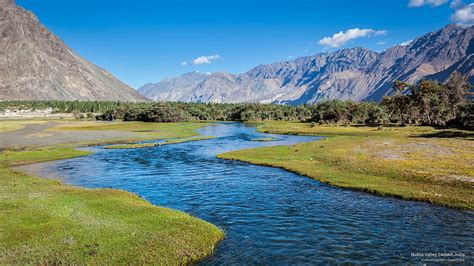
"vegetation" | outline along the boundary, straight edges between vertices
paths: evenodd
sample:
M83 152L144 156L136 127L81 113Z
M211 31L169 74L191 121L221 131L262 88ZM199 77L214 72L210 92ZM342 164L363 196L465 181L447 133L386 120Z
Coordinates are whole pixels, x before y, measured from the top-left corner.
M133 143L120 145L116 145L106 146L105 149L128 149L143 148L161 146L165 145L182 143L187 142L203 140L214 138L215 137L209 136L200 136L198 137L187 138L173 139L167 140L163 142L155 143Z
M156 103L150 106L144 106L133 108L124 107L108 111L96 118L100 120L114 120L156 122L204 121L250 121L273 120L305 120L311 117L311 112L306 106L297 106L297 107L281 105L267 104L226 104L204 103L187 103L163 102L161 103Z
M459 138L448 139L429 137L444 132L430 127L392 127L388 128L317 126L311 127L310 123L282 122L267 122L257 128L261 131L271 133L331 136L319 141L288 146L270 147L236 151L219 155L220 158L237 160L262 165L280 167L338 187L349 188L387 196L392 196L412 200L424 201L455 208L474 209L474 146L469 131L449 130Z
M388 121L404 124L442 126L450 125L474 128L474 104L467 98L472 88L467 77L455 72L445 84L425 80L415 85L409 85L399 81L395 82L395 88L398 92L395 96L383 98L382 104L388 112ZM402 91L409 92L403 95Z
M71 113L75 112L84 113L101 113L118 108L132 107L141 106L146 106L150 103L125 103L121 102L105 101L0 101L0 111L8 109L29 110L53 109L54 112L61 113Z
M174 103L170 102L148 103L96 102L62 101L10 101L0 102L0 110L7 109L41 109L52 108L53 112L66 113L74 113L76 118L92 118L94 114L100 113L95 119L102 120L112 120L156 122L213 121L293 121L312 122L316 124L359 125L383 125L394 124L409 125L452 126L468 128L474 128L474 105L468 97L472 88L467 77L455 72L446 83L442 84L434 81L422 81L418 84L412 85L396 80L393 87L396 95L384 97L381 103L355 102L350 101L332 100L313 105L290 106L271 104L226 104L204 103Z
M331 100L313 106L312 111L312 117L308 121L321 124L328 124L349 125L353 124L362 125L379 125L388 123L385 108L379 104L362 102L360 103L349 101Z
M124 106L109 110L98 116L98 120L112 120L119 119L127 121L164 122L200 121L212 121L216 120L229 121L294 121L311 122L315 124L360 125L378 125L401 124L440 126L455 126L469 128L474 128L473 103L467 98L471 88L467 78L455 72L445 84L432 81L423 81L415 85L411 85L398 81L394 85L397 95L385 97L381 103L355 102L350 101L332 100L313 105L290 106L270 104L235 104L173 103L167 102L138 106Z
M262 142L276 141L279 139L273 138L253 138L255 139L251 139L251 141Z
M14 150L6 150L0 153L0 217L0 264L152 264L185 264L197 261L211 254L215 246L223 237L223 232L210 224L181 212L155 206L133 194L111 189L84 189L65 185L55 180L39 178L15 171L12 167L18 165L89 155L89 152L72 149L79 144L66 144L53 147L25 148ZM121 130L126 128L138 132L140 138L152 135L170 138L189 137L195 135L194 129L204 126L204 123L173 124L158 124L134 122L128 127L122 123L102 123L98 122L60 121L52 133L58 130L84 130L83 126L91 130ZM139 133L140 129L148 132Z
M31 109L50 108L58 112L103 113L96 118L102 120L122 120L135 122L55 122L56 126L46 130L54 136L55 131L119 131L133 133L113 140L132 142L151 139L169 139L165 144L202 139L193 131L207 124L196 121L264 121L258 129L270 133L330 136L320 141L289 146L273 147L236 151L220 155L221 158L279 167L337 186L406 199L424 201L455 208L474 209L474 139L472 131L447 129L441 130L419 125L473 128L473 103L468 98L471 87L466 78L455 73L445 85L427 80L414 85L395 82L396 95L385 97L381 103L356 103L348 101L328 101L316 105L294 106L251 104L144 103L136 104L109 102L0 102L0 108L27 108ZM212 225L183 213L154 206L132 194L110 189L91 190L71 187L53 180L41 179L14 171L11 166L87 155L87 152L74 150L77 143L54 147L3 151L0 155L0 258L0 264L114 264L187 264L209 255L224 234ZM27 124L17 121L0 124L0 132L20 129ZM118 148L138 148L156 144L146 143L112 146ZM336 127L331 125L356 125L352 127ZM396 127L392 124L417 126ZM269 141L270 139L258 139L254 141ZM98 144L92 140L86 144ZM378 125L370 128L364 125Z
M37 121L27 120L29 121L21 120L9 120L7 121L2 121L0 124L0 132L5 132L10 131L19 130L23 128L27 125L36 124L42 124L47 122L39 120Z
M118 142L123 143L124 141L129 142L158 139L179 139L192 137L199 135L194 131L210 124L202 122L186 123L156 123L134 122L119 122L109 123L94 121L78 121L74 122L58 123L58 125L48 130L49 132L60 131L111 131L130 132L135 135L132 137L124 137L120 139L115 139L112 141L116 143Z
M127 144L124 144L112 145L104 147L106 149L131 149L144 148L160 146L162 144L158 143L131 143Z

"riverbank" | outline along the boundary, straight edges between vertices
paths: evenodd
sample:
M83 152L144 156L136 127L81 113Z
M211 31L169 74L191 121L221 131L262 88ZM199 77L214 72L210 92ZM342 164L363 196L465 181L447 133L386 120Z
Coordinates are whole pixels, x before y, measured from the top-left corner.
M210 124L208 123L194 122L184 123L156 123L134 122L109 122L74 120L45 120L37 119L35 120L17 120L1 121L0 126L0 149L12 149L24 147L36 147L62 145L73 147L102 144L128 144L146 140L188 138L198 136L195 130Z
M288 146L271 147L237 151L221 154L219 158L242 161L260 165L279 167L306 176L331 185L363 191L384 196L390 196L410 200L423 201L454 208L467 209L474 209L474 133L467 131L451 130L445 131L427 127L387 127L389 128L312 126L305 123L279 122L267 122L259 125L258 130L265 133L311 135L327 136L329 137L319 141Z
M84 189L63 184L55 180L39 178L12 170L12 166L84 156L90 154L85 151L74 150L74 147L109 142L124 142L159 138L163 139L188 138L197 135L195 130L207 125L203 123L105 123L70 121L24 122L12 121L2 122L2 127L0 148L4 149L0 155L0 246L0 264L145 264L149 263L168 264L185 264L201 260L212 253L216 245L224 236L223 232L213 225L184 213L165 208L155 206L133 194L119 190L107 189ZM33 135L36 139L35 145L26 145L20 141ZM59 141L59 145L48 146L55 141ZM69 135L69 143L64 137Z

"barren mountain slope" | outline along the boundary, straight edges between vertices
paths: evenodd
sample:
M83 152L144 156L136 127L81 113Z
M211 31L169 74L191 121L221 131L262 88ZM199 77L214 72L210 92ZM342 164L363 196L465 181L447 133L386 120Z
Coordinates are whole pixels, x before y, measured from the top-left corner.
M363 48L344 49L330 53L324 53L313 56L298 58L292 61L285 61L272 64L258 66L246 72L237 76L221 72L212 74L192 87L188 87L184 90L178 86L166 86L164 94L162 83L148 84L146 92L142 90L146 96L155 95L154 100L175 100L167 95L180 94L180 101L205 102L273 102L293 104L313 103L329 99L348 99L357 101L366 100L380 100L383 95L390 94L393 81L399 79L409 82L414 83L424 78L435 79L441 81L446 80L452 72L459 71L473 77L474 26L467 27L451 24L439 30L425 35L416 39L407 45L397 45L379 53ZM154 90L160 90L160 95L153 94Z
M120 81L104 70L92 64L76 54L57 37L42 25L34 14L16 5L13 0L0 0L0 100L109 100L132 101L142 101L146 99L134 90Z

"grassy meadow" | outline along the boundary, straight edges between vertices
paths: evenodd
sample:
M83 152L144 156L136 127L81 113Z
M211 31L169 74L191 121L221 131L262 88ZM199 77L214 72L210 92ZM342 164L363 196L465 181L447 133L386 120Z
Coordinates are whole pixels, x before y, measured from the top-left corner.
M35 136L35 146L17 145L13 148L4 148L0 155L0 264L184 264L196 262L212 253L217 243L224 237L224 233L213 225L181 212L155 206L133 194L113 189L84 189L63 184L56 180L39 178L13 170L13 166L84 156L90 152L73 149L82 146L109 143L122 143L109 148L143 148L157 143L136 143L143 140L164 139L163 145L210 138L197 135L196 130L210 124L197 122L165 123L78 121L69 120L1 121L0 126L0 137L22 134ZM309 143L235 151L219 155L220 158L236 160L257 164L283 168L338 187L354 189L380 195L428 202L454 208L474 209L474 135L472 131L452 130L440 130L429 127L393 127L313 126L307 123L293 122L262 122L257 125L258 131L270 133L327 136L322 140ZM46 146L44 139L52 140L66 133L70 142ZM29 125L39 125L38 132L28 131ZM75 139L75 136L88 134L93 138ZM95 138L112 136L110 132L114 132L114 139ZM273 141L270 137L252 141Z
M27 125L42 124L46 123L48 121L40 120L37 121L33 120L11 120L9 121L0 121L0 132L5 132L19 130L23 128Z
M312 126L306 123L278 122L264 122L257 127L260 132L285 134L315 135L328 137L319 141L288 146L269 147L236 151L219 155L219 158L237 160L262 165L278 167L307 176L331 185L363 191L385 196L391 196L409 200L425 201L449 207L465 209L474 209L474 140L472 132L457 130L439 130L429 127L358 127Z
M141 139L145 140L150 139L165 139L186 138L196 136L199 134L194 131L205 126L209 125L209 123L203 122L160 123L138 122L109 122L87 121L75 121L77 122L60 123L56 126L48 130L51 131L74 131L78 132L83 131L119 131L132 132L137 135L135 139L139 140Z
M195 262L211 254L217 244L224 236L223 232L213 225L184 213L165 208L155 206L133 194L119 190L107 189L84 189L63 184L56 180L39 178L12 170L13 166L88 155L88 152L74 149L80 143L70 143L51 147L25 147L4 150L0 156L0 264L152 264L185 264ZM92 122L60 121L51 128L44 130L52 133L66 130L72 134L81 134L81 130L94 131L110 130L140 132L132 139L161 138L183 138L197 135L194 130L205 124L179 124L111 123L105 124ZM23 128L27 122L9 121L1 121L5 131ZM131 140L127 137L121 141ZM87 144L93 144L92 139Z

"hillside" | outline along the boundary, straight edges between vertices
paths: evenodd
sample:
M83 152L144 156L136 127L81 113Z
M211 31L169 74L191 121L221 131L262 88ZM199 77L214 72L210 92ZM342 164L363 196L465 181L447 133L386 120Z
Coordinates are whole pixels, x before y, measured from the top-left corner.
M130 87L123 83L106 71L82 58L73 51L60 39L42 25L34 14L20 7L12 0L0 0L0 100L112 100L133 102L146 100L147 99Z

